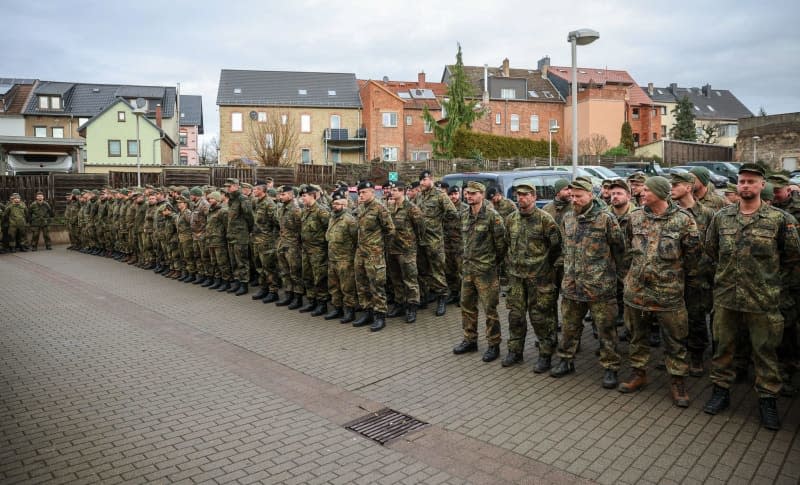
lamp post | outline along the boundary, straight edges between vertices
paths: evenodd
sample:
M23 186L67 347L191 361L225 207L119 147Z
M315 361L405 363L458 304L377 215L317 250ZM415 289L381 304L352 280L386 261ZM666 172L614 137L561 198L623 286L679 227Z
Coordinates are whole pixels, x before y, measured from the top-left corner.
M577 78L577 60L576 58L578 45L587 45L599 38L599 32L589 29L579 29L568 33L568 41L571 45L572 73L572 84L571 88L572 106L572 155L573 177L578 177L578 120L577 97L578 93Z
M141 180L141 151L140 128L140 117L147 113L146 100L142 98L136 98L135 105L133 112L136 117L136 128L137 150L137 187L142 187Z
M760 136L756 136L758 135L752 137L753 141L753 163L756 163L757 157L756 158L757 150L757 143L760 139Z
M553 134L558 132L559 127L556 125L552 126L550 126L549 131L549 162L549 166L552 167L552 136Z

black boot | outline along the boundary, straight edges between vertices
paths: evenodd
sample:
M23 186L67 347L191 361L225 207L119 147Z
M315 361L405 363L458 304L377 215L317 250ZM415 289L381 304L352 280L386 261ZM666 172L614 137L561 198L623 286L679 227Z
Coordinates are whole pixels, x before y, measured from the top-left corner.
M715 384L712 390L712 395L703 408L704 412L708 414L715 415L729 407L730 403L730 395L729 390Z
M406 306L406 323L412 323L416 322L417 314L417 305L412 303Z
M234 293L240 290L241 282L238 280L234 280L227 290L226 291L230 293Z
M370 328L370 332L376 332L382 330L385 326L385 313L381 312L375 312L374 316L374 320Z
M276 306L286 306L291 304L294 299L294 295L293 292L286 291L283 297L277 301L276 302Z
M201 280L200 286L204 288L209 288L214 282L214 278L210 276L205 276L202 281Z
M307 304L298 309L300 313L305 313L312 312L316 307L318 303L316 299L310 299Z
M269 303L277 302L279 298L278 294L275 292L270 292L262 299L262 303L268 304Z
M303 306L303 295L298 293L295 293L292 301L287 307L287 309L291 310L295 310Z
M573 372L574 374L575 370L574 364L572 361L565 359L561 359L555 367L550 370L550 376L558 378Z
M352 327L361 327L369 325L373 322L373 310L370 309L365 311L363 315L360 318L353 322Z
M344 313L341 318L340 321L341 324L346 324L354 321L355 317L355 312L353 308L351 307L345 307L344 309Z
M153 270L156 273L160 273L163 269L164 267L159 263L157 263Z
M319 300L316 306L310 315L313 317L317 317L326 314L327 310L327 305L326 301L322 300Z
M196 279L196 275L191 273L187 273L187 277L184 280L185 283L191 283Z
M501 363L501 367L510 367L523 362L523 356L521 352L515 352L509 351L506 356Z
M230 289L231 285L231 283L230 282L226 280L222 280L222 284L220 286L217 290L219 292L226 292Z
M253 300L258 300L262 299L267 296L268 292L269 294L268 288L264 287L261 287L258 292L251 296L252 301Z
M610 369L605 369L603 378L602 383L602 387L608 389L613 389L617 388L618 384L618 375L617 371Z
M551 355L540 355L538 358L533 370L533 372L539 374L543 373L547 371L551 368Z
M457 293L452 293L448 299L447 300L447 304L458 304L460 301L460 295Z
M405 305L401 304L395 304L392 308L386 315L386 317L391 318L395 318L400 316L404 314L405 312Z
M780 419L777 407L777 402L776 398L770 397L759 399L759 408L761 423L766 429L774 431L779 430L781 426Z
M215 278L212 285L209 285L208 288L210 290L216 290L222 286L223 282L221 278Z
M249 292L248 283L241 283L238 288L234 294L236 296L241 296L246 294Z
M343 312L342 307L334 307L333 309L324 316L324 320L331 320L343 317L344 313Z
M458 355L470 352L477 352L478 348L477 342L464 340L453 348L453 353Z
M195 277L194 281L191 282L196 285L200 285L205 282L208 278L202 274L198 273Z
M483 362L492 362L498 358L500 353L499 349L499 345L490 345L485 352L482 357Z
M446 311L447 297L445 296L439 296L437 304L436 313L435 311L436 316L441 316L445 315Z

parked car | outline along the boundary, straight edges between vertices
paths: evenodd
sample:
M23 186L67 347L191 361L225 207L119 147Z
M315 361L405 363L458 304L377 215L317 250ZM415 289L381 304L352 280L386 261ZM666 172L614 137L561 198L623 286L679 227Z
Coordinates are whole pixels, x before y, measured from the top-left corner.
M537 206L542 207L552 200L555 195L554 183L560 179L572 180L572 173L558 170L516 170L512 171L484 172L464 172L448 174L440 179L452 186L463 188L468 182L476 181L485 185L487 189L491 187L497 187L505 197L516 202L516 195L513 190L514 185L525 183L535 186L537 194Z
M727 176L717 173L712 170L709 170L711 183L717 188L722 188L726 187L730 180ZM682 170L689 171L694 167L686 165L688 166L683 166L673 167L673 170ZM735 182L738 181L738 175L737 178L733 183L737 183Z
M696 161L692 162L689 162L685 165L692 166L701 166L705 167L711 171L725 176L733 183L737 183L738 179L738 168L730 162L724 161Z
M573 169L572 165L556 165L558 166L538 167L523 167L514 169L514 171L537 171L548 170L572 173ZM599 188L602 184L603 178L597 176L587 170L585 166L578 166L578 176L586 177L589 178L594 186Z
M663 176L664 172L662 168L659 163L652 161L648 162L620 162L614 163L612 169L619 167L620 168L629 168L635 171L640 171L648 175L659 175Z
M618 176L615 172L608 168L604 166L598 165L582 165L579 167L589 172L593 175L601 179L605 180L618 178Z
M634 168L622 167L614 167L610 169L619 177L627 179L629 176L638 171L638 170Z

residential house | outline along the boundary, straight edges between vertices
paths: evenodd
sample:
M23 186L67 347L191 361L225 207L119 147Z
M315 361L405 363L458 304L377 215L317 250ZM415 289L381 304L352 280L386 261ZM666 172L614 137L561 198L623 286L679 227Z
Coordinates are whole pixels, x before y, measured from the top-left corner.
M610 148L619 145L621 137L621 126L627 120L632 128L635 146L648 144L661 138L661 112L653 101L637 84L627 71L602 68L577 67L578 96L577 102L578 112L578 141L588 140L595 135L604 135ZM549 66L550 59L546 57L539 61L539 67L552 82L566 101L564 109L564 122L565 141L571 144L573 102L571 93L572 79L572 67Z
M152 121L145 115L137 113L128 101L119 98L79 127L79 134L86 139L86 153L87 165L171 165L173 161L173 150L177 144L162 127L161 106L156 107L156 121Z
M693 106L696 127L698 136L697 140L725 146L734 146L739 130L738 119L754 116L752 112L747 108L728 90L713 89L709 83L700 88L679 88L676 83L672 83L667 87L654 87L653 83L648 83L646 91L662 114L661 125L662 138L669 138L669 133L676 123L673 111L684 96L688 97ZM710 127L711 137L706 137L706 127Z
M180 112L179 125L179 165L187 165L194 166L199 165L200 156L198 150L200 149L197 136L204 133L203 123L202 100L202 96L196 95L179 95L179 108Z
M25 122L22 112L28 101L32 91L38 81L32 79L0 78L0 135L5 136L25 136Z
M563 146L564 134L564 99L543 71L523 68L511 68L509 59L505 57L500 67L478 66L464 66L465 75L473 87L475 98L481 100L480 107L484 112L483 116L471 125L474 131L504 136L526 138L537 140L548 140L551 135L549 129L553 128L552 140ZM450 83L454 65L447 65L444 70L442 78L443 83Z
M439 101L446 93L448 87L443 83L431 83L426 81L425 72L420 72L416 81L393 81L386 78L380 81L372 80L359 80L359 90L363 108L363 123L370 136L367 142L367 158L371 160L393 161L404 160L426 160L432 156L433 127L422 118L426 107L435 120L440 120L442 107Z
M796 171L800 166L800 116L800 112L773 115L755 116L738 119L739 131L736 144L736 159L742 162L763 161L776 170Z
M361 102L355 73L334 73L240 70L222 69L217 97L220 119L220 146L219 163L225 164L237 161L256 164L257 146L265 136L268 144L279 143L275 134L264 130L278 129L274 123L279 116L281 129L296 136L296 145L282 153L282 160L307 164L329 164L341 162L361 162L366 160L367 130L363 127Z

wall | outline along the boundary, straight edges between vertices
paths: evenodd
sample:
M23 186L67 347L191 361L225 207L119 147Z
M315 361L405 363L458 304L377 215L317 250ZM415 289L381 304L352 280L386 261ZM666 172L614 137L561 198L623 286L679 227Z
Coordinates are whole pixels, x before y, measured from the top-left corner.
M109 164L113 165L128 164L137 164L137 156L128 156L127 147L127 140L136 140L136 117L128 105L124 103L119 103L88 125L85 131L86 143L86 164ZM153 142L161 137L156 128L144 120L140 120L139 124L141 145L140 150L141 164L158 165L171 162L171 156L167 158L162 156L161 142ZM108 141L112 139L121 141L121 157L108 157ZM126 112L125 122L117 121L118 111Z
M557 120L560 130L553 135L553 141L563 145L564 136L564 105L560 103L541 103L526 101L502 100L490 100L486 114L473 124L473 130L480 132L503 136L536 140L548 140L550 119ZM520 118L519 132L511 132L511 114L517 114ZM531 115L539 115L539 132L530 132L531 125L530 120ZM501 124L496 124L496 116L499 112L501 116Z
M179 157L185 155L187 156L187 165L194 166L199 165L198 144L198 126L181 126L178 137L175 141L180 143L180 133L186 133L187 137L187 142L186 146L181 146L179 150ZM180 158L176 161L180 164Z
M366 83L361 90L363 110L363 122L368 134L367 149L367 159L372 160L376 158L382 159L383 147L398 147L398 160L405 160L407 156L404 143L406 126L405 121L404 104L402 100L373 83ZM398 116L397 127L384 127L382 117L384 112L396 112Z
M50 137L52 132L51 127L60 127L64 128L64 138L78 138L79 118L66 116L25 116L25 136L34 137L34 127L41 126L47 127L47 136Z
M789 113L777 115L752 117L739 119L739 132L736 145L736 160L749 163L753 158L753 148L755 142L756 154L756 159L766 162L774 169L792 169L800 160L800 113ZM752 136L759 136L760 138L756 143Z
M0 136L26 136L25 124L25 119L21 116L0 116Z
M625 119L625 103L624 98L607 96L594 98L584 97L579 92L578 113L578 141L589 138L594 134L599 134L605 136L609 147L617 146L620 141L621 127ZM572 116L571 96L564 108L564 137L565 149L562 153L571 152Z

